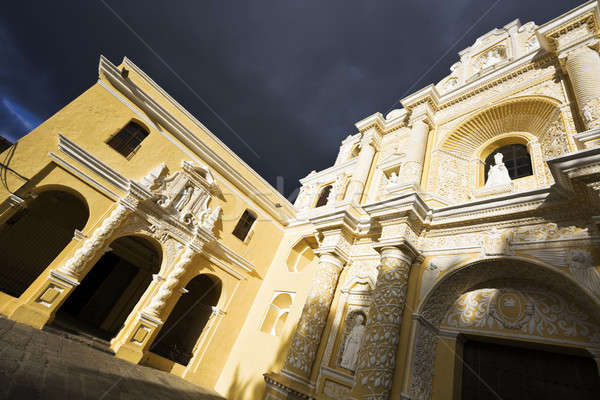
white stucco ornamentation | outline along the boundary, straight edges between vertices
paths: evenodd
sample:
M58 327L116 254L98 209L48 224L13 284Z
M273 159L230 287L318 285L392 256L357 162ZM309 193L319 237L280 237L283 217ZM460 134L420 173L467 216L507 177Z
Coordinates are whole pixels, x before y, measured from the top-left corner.
M573 249L568 252L568 262L569 268L574 277L585 287L589 289L593 293L598 296L600 296L600 272L596 266L595 267L593 256L589 250L581 249Z
M387 399L391 389L393 374L395 366L395 357L399 340L401 322L404 309L410 261L397 248L383 248L377 281L370 308L370 313L358 358L354 386L352 392L353 397L360 399Z
M186 246L179 259L172 269L166 279L162 284L156 295L152 299L149 305L144 310L147 314L159 317L167 301L172 295L174 291L180 284L180 280L186 271L196 253L191 247Z
M518 288L480 289L463 294L454 304L442 321L441 325L445 328L464 328L484 330L507 330L516 333L558 339L567 338L571 340L588 342L592 344L600 344L600 327L582 310L575 304L557 293L553 293L538 286L526 285Z
M80 248L76 250L74 255L63 265L58 268L58 270L76 278L78 278L81 271L107 244L108 241L117 228L124 222L127 217L133 213L132 201L120 201L111 213L93 233L92 236L84 241ZM138 204L134 199L133 204Z
M295 333L292 338L290 347L284 365L284 371L306 379L310 376L320 342L321 336L326 323L329 310L335 291L342 265L338 258L331 254L327 253L320 256L319 265L315 273L312 286L308 295Z
M208 167L199 167L189 162L184 161L181 169L170 176L165 163L161 164L142 179L141 183L151 192L154 203L160 207L163 213L171 216L191 229L200 226L211 232L221 213L221 207L209 208L209 204L214 193L218 192L218 187Z

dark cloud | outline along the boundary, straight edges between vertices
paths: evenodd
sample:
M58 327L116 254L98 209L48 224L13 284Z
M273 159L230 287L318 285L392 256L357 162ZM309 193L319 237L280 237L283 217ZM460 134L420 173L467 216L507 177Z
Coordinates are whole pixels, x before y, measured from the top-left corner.
M31 121L46 119L95 82L99 53L118 63L124 55L130 58L273 185L278 174L284 177L286 194L292 192L298 180L313 169L322 169L332 164L341 140L355 131L353 124L369 114L388 111L412 87L412 92L447 75L460 50L472 44L477 37L518 17L524 23L534 19L540 25L581 3L576 1L507 0L498 2L435 68L420 80L423 73L495 3L490 0L414 1L256 1L244 2L214 1L190 2L135 1L107 3L234 129L235 135L183 84L99 1L30 2L24 1L5 3L0 18L0 132L16 138L26 132L25 125L6 107L7 101L21 111L16 114Z

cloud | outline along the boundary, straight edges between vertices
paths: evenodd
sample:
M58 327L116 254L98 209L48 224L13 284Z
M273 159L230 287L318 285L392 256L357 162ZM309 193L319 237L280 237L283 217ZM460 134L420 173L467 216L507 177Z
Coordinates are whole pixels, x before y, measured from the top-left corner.
M1 102L0 115L0 124L3 128L0 134L11 141L14 142L35 128L41 123L41 119L33 113L28 110L24 107L12 101L6 97L3 97Z

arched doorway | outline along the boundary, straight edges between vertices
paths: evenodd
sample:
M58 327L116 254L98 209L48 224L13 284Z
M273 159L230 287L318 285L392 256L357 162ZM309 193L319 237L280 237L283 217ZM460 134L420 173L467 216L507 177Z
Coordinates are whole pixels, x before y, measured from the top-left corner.
M60 308L53 323L54 326L81 334L87 334L107 340L116 335L152 280L152 275L159 272L161 261L161 255L154 244L148 240L138 236L127 236L117 239L109 245L110 250L103 255L92 268L77 287Z
M221 293L222 285L219 279L209 275L203 274L195 277L186 285L185 290L167 319L158 336L151 348L152 352L179 364L187 365L192 357L196 344L208 322L214 308L218 303Z
M562 348L547 347L543 349L523 346L521 342L492 340L485 337L470 336L465 339L462 352L463 367L460 392L462 400L530 399L566 399L591 400L596 399L600 390L600 382L595 361L588 356L565 353Z
M88 208L82 199L68 192L59 190L48 190L40 193L24 208L20 210L0 226L0 291L18 298L35 280L69 243L73 238L75 230L82 230L87 222L89 215Z
M514 366L536 363L540 360L552 370L531 370L532 379L542 381L561 375L561 353L584 371L583 375L597 378L598 371L591 375L589 368L595 364L587 348L597 348L600 337L600 307L597 301L564 272L523 259L506 257L478 261L446 273L426 296L417 309L412 348L409 394L412 398L432 398L432 388L434 394L457 392L461 389L460 381L449 382L452 377L463 375L465 362L461 358L460 341L457 335L473 342L493 340L496 344L495 350L473 343L464 348L468 353L497 354L491 358L508 357L507 366ZM482 398L511 398L510 387L505 384L496 387L490 397L474 397ZM543 391L537 391L535 396L515 398L543 398ZM462 398L470 399L474 393L461 392ZM516 368L505 368L508 374L518 373ZM498 351L498 339L513 343L500 343L502 349ZM570 381L566 386L582 383ZM515 350L515 347L529 349L525 351ZM593 386L598 382L584 382ZM482 367L480 358L475 363ZM474 390L472 385L464 390ZM539 354L539 350L551 354ZM494 374L499 367L496 362ZM580 363L581 356L587 359Z

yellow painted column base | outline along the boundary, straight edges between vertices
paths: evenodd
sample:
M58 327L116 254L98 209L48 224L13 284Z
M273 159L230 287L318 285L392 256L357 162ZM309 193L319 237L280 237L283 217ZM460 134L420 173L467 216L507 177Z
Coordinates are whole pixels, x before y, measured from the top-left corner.
M111 343L111 348L117 357L136 364L143 362L147 357L148 349L158 333L160 326L163 324L161 320L155 317L148 315L143 312L139 312L137 316L131 323L126 325L113 340Z
M41 329L54 318L54 317L50 310L45 309L41 309L41 307L34 305L25 303L18 306L9 315L9 319L31 326L37 329Z
M53 320L56 312L69 295L79 283L71 278L56 271L50 271L49 275L41 275L19 299L15 302L15 306L7 310L7 314L9 319L40 329Z

